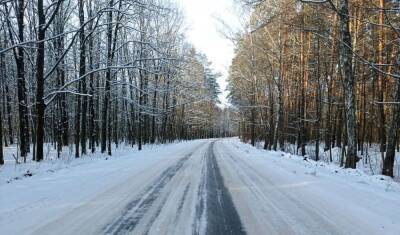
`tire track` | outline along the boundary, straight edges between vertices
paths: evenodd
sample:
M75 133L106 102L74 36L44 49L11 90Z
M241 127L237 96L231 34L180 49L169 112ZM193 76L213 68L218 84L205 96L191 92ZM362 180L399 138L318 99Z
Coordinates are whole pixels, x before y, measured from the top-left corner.
M207 198L206 191L206 183L207 175L206 177L207 172L206 167L206 156L204 155L201 160L201 179L199 183L197 192L198 198L195 208L195 218L193 222L192 229L193 227L193 235L202 234L206 233L202 230L205 228L206 220L206 202Z
M209 147L205 157L206 170L204 176L204 183L199 186L206 190L205 199L201 199L205 205L200 204L198 208L196 208L197 221L201 221L205 209L206 223L205 234L214 235L224 234L237 235L241 235L246 234L243 227L238 213L234 205L229 191L224 184L223 178L213 151L214 146L214 142L212 142ZM204 197L204 193L200 190L200 198ZM196 233L202 233L197 229Z
M187 196L190 188L190 183L188 183L187 186L186 186L181 199L177 209L177 211L175 219L175 225L178 221L180 216Z
M105 227L102 231L106 234L125 234L130 232L134 230L136 226L141 220L145 214L149 211L153 204L156 200L161 194L164 188L189 159L193 153L185 155L182 159L178 160L175 164L169 167L160 174L152 184L145 189L143 193L139 195L139 197L127 204L122 212L121 216L115 218L113 222ZM150 223L147 227L150 227L152 222L156 219L162 208L158 208L156 214L152 216Z
M301 219L311 217L314 219L303 224L306 231L296 231L303 234L318 234L321 227L330 232L329 234L340 234L336 226L329 221L329 217L318 210L318 209L311 205L307 205L280 188L277 184L268 178L257 169L252 166L241 158L239 157L235 157L231 150L224 146L226 154L233 163L232 165L241 176L242 182L253 194L259 200L264 203L268 202L269 208L273 210L277 218L285 218L284 221L292 221L292 224L296 223L296 219ZM278 205L283 203L286 203L286 206L296 212L301 214L302 216L295 218L296 217L289 218L282 213L282 209ZM268 195L260 188L267 183L271 187L269 191L270 195ZM274 204L272 198L280 198L280 203ZM248 183L247 181L243 179L248 179Z

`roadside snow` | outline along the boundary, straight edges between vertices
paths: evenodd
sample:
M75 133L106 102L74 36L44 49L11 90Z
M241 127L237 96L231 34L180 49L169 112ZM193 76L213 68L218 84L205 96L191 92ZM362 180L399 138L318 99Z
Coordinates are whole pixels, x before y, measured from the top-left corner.
M250 156L266 157L279 167L281 167L298 172L296 169L290 169L298 165L304 167L304 174L308 174L314 176L328 177L329 176L336 175L346 182L350 181L358 183L358 184L371 185L375 188L379 188L386 191L400 192L400 183L396 182L391 178L380 174L373 174L359 165L357 169L346 169L338 166L337 162L330 163L325 161L316 161L307 157L304 161L304 157L293 154L280 151L270 151L252 147L251 145L240 142L236 137L229 140L235 149L240 149ZM340 155L334 153L339 152L335 147L333 156Z
M364 152L358 151L358 156L362 158L357 164L357 169L369 175L380 175L382 171L383 165L382 158L380 150L380 146L377 144L368 145L364 144ZM335 165L339 166L342 154L342 148L338 147L335 147L330 150L325 151L323 142L322 144L321 142L319 154L320 162L324 162L330 165ZM400 182L400 152L397 152L394 164L394 175L395 180ZM312 142L306 146L306 155L308 158L315 159L315 146ZM296 155L297 151L297 148L294 144L286 143L284 147L285 153L289 153L292 155ZM264 145L264 141L256 142L256 148L262 149ZM330 162L330 157L332 157L332 162ZM378 176L376 177L379 179L382 177Z
M217 145L216 150L222 172L231 192L236 206L246 229L249 234L383 234L398 235L400 230L400 219L398 215L400 208L400 185L389 178L381 176L372 176L365 173L361 170L353 170L343 169L336 166L310 160L306 161L301 157L281 152L265 151L240 142L237 138L223 140Z
M141 152L126 147L114 153L115 156L109 157L100 154L79 159L71 159L67 158L59 159L49 158L41 163L31 162L15 165L12 161L8 161L6 165L0 168L0 220L1 234L28 234L63 215L92 201L95 197L136 176L138 183L142 182L140 176L148 169L155 166L163 167L182 157L182 153L198 145L202 141L192 141L158 146L151 146ZM32 177L22 177L28 171L32 173ZM21 179L11 180L17 176Z
M117 233L148 234L208 234L211 225L224 224L211 215L216 211L221 211L217 218L230 218L226 210L218 210L213 207L227 205L228 198L246 234L378 234L397 235L400 230L400 185L387 177L370 175L361 170L348 170L329 164L281 152L265 151L240 142L237 138L216 140L200 140L149 147L141 153L129 147L119 148L112 157L99 154L77 159L71 158L68 152L59 160L50 152L47 159L41 163L30 162L16 165L9 157L6 165L0 168L0 220L1 234L23 235L28 234L113 234ZM32 176L22 176L28 171ZM225 220L226 225L232 225Z
M11 183L14 181L23 180L30 177L38 175L46 175L57 171L64 170L78 166L95 163L101 160L113 159L128 156L134 156L138 153L137 149L130 146L120 145L117 149L113 144L113 154L111 157L106 154L102 154L98 152L92 154L88 149L88 154L76 159L74 156L74 148L65 148L61 153L59 158L57 158L57 152L49 143L45 148L45 157L44 161L39 162L32 161L32 153L27 158L27 162L23 164L23 159L19 158L17 164L14 157L17 155L17 146L14 145L4 148L5 161L5 165L0 167L0 185ZM155 150L170 145L170 144L163 145L159 144L152 145L145 145L144 150Z

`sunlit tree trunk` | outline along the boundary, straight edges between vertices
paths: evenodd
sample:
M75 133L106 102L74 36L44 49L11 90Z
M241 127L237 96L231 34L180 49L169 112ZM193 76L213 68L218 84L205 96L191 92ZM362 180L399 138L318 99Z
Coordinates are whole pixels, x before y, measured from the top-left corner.
M340 67L344 82L345 92L345 101L347 137L347 146L348 146L346 159L345 166L347 168L356 168L356 164L358 160L357 153L356 115L355 94L355 79L352 70L352 59L353 55L352 48L352 41L349 27L350 21L348 0L340 0L339 5L339 16L340 38L341 42L339 51L340 57Z

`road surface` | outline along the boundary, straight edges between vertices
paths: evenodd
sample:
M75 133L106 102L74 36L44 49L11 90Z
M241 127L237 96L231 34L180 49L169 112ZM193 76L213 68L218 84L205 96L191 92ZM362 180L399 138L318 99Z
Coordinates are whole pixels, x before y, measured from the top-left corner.
M118 180L87 201L78 205L69 206L65 212L53 218L43 218L39 224L30 231L34 234L42 235L49 234L156 234L207 234L211 235L230 234L383 234L395 234L400 231L399 212L399 199L379 194L364 198L363 196L373 194L362 184L358 187L328 178L304 171L290 163L284 164L252 156L238 141L229 140L210 140L198 141L183 148L169 156L140 167L127 173L123 180ZM387 209L394 210L388 213Z

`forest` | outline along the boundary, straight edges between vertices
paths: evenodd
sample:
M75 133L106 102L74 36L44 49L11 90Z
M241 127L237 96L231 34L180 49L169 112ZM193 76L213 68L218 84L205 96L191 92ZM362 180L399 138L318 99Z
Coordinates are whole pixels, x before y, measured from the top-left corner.
M0 234L19 235L35 234L44 235L136 234L157 235L324 235L332 234L361 235L400 234L400 0L0 0Z
M244 0L244 6L250 9L250 16L246 24L246 30L236 37L236 49L229 76L229 88L231 102L238 112L240 127L239 134L241 139L252 144L263 141L265 149L290 151L303 156L308 154L315 160L322 160L321 152L329 157L322 159L332 163L333 148L340 151L339 165L348 168L356 168L358 162L363 161L367 164L371 159L371 148L375 148L379 154L378 160L381 165L381 174L393 177L396 148L399 152L400 98L400 1L392 0Z
M234 3L249 12L244 29L234 35L235 51L228 77L229 108L219 104L220 87L217 81L222 74L215 70L206 55L197 50L186 37L185 16L175 2L151 0L12 0L2 0L0 6L0 123L0 164L4 164L3 147L17 145L18 151L13 156L17 163L30 159L40 161L46 158L50 148L55 149L59 157L65 148L73 152L75 158L97 152L112 155L113 149L121 145L128 145L141 150L143 145L201 138L227 137L237 135L244 141L255 145L262 143L264 149L290 152L329 162L337 161L344 168L356 168L359 163L370 164L373 155L383 175L395 176L396 150L399 151L400 104L400 0L241 0Z
M149 143L163 143L181 139L188 139L230 135L224 121L229 113L217 107L219 90L216 80L220 75L213 70L206 56L198 52L185 38L183 14L176 5L168 1L144 0L60 0L56 1L38 0L0 0L0 91L1 95L0 130L0 164L4 164L3 157L3 146L18 144L18 152L13 158L26 160L29 155L38 162L46 158L46 146L57 149L58 155L66 148L73 148L75 158L98 151L111 155L113 147L123 143L142 149L142 145Z

